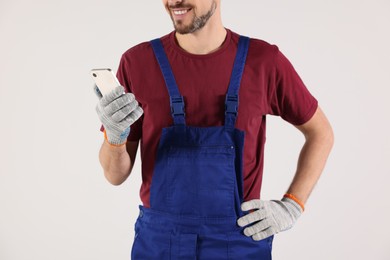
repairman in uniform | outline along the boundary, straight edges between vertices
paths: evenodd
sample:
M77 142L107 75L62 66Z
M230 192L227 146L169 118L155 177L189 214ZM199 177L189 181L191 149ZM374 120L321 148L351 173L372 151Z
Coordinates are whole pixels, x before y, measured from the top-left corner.
M332 129L316 100L309 92L286 57L279 51L278 47L257 39L252 39L236 34L222 25L220 10L221 0L162 0L174 24L175 30L166 36L134 46L122 55L117 75L122 85L100 100L97 106L97 112L104 126L105 140L100 151L100 159L106 177L111 184L118 185L124 182L131 172L139 142L141 139L142 181L140 195L143 203L135 227L136 235L132 250L132 259L271 259L272 235L292 227L304 210L304 205L321 173L333 143ZM299 158L296 173L291 185L281 200L264 201L259 199L262 177L265 136L265 118L267 114L280 116L301 131L306 139Z

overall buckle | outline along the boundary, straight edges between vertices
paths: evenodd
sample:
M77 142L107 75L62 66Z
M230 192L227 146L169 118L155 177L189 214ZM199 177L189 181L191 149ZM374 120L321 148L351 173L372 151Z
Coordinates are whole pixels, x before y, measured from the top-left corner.
M238 95L226 95L225 104L225 115L229 113L230 114L232 114L237 115L238 109Z
M170 100L171 113L173 117L180 115L185 115L184 108L184 100L182 96L177 96L175 97L171 97Z

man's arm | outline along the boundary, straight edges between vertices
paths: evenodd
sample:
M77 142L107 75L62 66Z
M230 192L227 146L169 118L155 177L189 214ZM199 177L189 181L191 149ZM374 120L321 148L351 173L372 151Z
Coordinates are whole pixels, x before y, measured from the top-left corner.
M109 182L114 185L119 185L123 183L127 178L130 174L134 164L139 143L139 141L132 142L128 141L126 145L116 146L110 145L105 139L99 153L99 159L104 171L104 175Z
M242 203L241 208L244 211L252 211L252 212L238 219L237 224L242 227L250 225L244 229L244 234L251 237L255 240L260 240L292 227L303 211L304 205L320 176L324 167L333 144L333 131L326 117L320 108L318 107L315 113L309 121L302 125L296 126L305 136L306 141L301 151L298 162L297 170L292 183L285 197L280 200L275 200L267 201L256 199Z
M99 153L99 159L104 171L104 175L109 182L114 185L119 185L123 183L130 174L135 160L136 153L138 146L138 141L134 142L129 142L127 141L130 131L130 126L141 117L143 111L132 93L125 93L123 86L118 86L103 97L95 84L95 92L99 98L99 101L96 107L97 114L104 127L104 140Z
M293 180L287 192L287 193L292 194L304 204L305 204L309 196L320 176L323 170L334 141L333 131L331 126L321 109L318 106L317 110L310 120L304 124L296 127L304 134L306 141L300 153L296 172Z

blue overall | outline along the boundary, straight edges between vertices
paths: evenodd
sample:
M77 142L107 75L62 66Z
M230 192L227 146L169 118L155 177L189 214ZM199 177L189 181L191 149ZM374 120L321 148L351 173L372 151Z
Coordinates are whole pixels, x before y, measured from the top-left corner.
M244 138L244 132L235 128L238 106L238 97L239 89L249 44L249 37L240 37L236 56L225 102L225 126L203 127L189 126L185 124L184 102L176 83L169 62L159 39L151 41L154 52L161 69L170 97L170 102L174 125L169 127L163 128L158 148L150 195L150 208L140 206L140 213L135 225L135 237L131 255L132 259L192 259L210 259L214 260L223 259L258 259L271 260L272 237L259 241L255 241L250 237L246 237L243 233L243 229L236 224L238 218L246 213L241 211L240 205L243 201L243 188L242 161Z

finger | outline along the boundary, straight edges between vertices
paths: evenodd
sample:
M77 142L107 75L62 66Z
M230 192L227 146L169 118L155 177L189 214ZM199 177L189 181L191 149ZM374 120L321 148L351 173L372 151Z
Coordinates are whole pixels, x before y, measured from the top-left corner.
M244 234L247 236L251 236L257 233L262 232L262 231L267 229L271 227L270 222L268 219L263 219L263 220L244 229Z
M252 200L245 202L241 204L241 209L244 211L249 211L247 210L262 208L263 203L262 202L262 201L258 199L253 199L255 200Z
M139 105L129 116L131 117L132 123L133 123L139 119L143 114L143 110Z
M127 105L126 105L117 111L111 116L114 121L119 122L126 118L126 117L138 107L138 102L134 99Z
M266 212L263 210L257 210L244 216L238 219L237 224L242 227L254 222L259 221L265 218L266 216Z
M129 95L125 94L113 101L104 108L106 113L109 115L112 115L118 111L126 106L132 104L130 103L135 103L131 106L138 106L138 102L134 99L134 95Z
M134 110L132 114L131 114L133 118L133 122L137 121L142 115L143 113L143 111L141 107L137 107L135 111Z
M93 88L94 90L94 92L99 99L100 100L103 96L100 91L96 84L95 84Z
M142 116L143 112L142 108L138 106L135 110L126 117L122 122L126 122L127 124L131 125L136 121Z
M259 241L266 238L271 236L277 233L275 232L274 228L271 227L267 229L253 235L252 238L253 240L258 241Z
M129 106L130 106L129 109L130 107L130 112L134 111L139 105L137 100L133 99L132 101L131 99Z
M117 86L117 87L107 94L103 96L102 100L101 98L101 103L104 107L111 103L111 102L119 97L124 94L124 88L121 86Z
M133 112L134 113L137 115L137 119L141 117L144 113L144 109L143 111L142 107L138 106Z
M131 112L132 110L131 105L129 104L119 110L112 115L111 117L115 122L119 122L126 118Z

